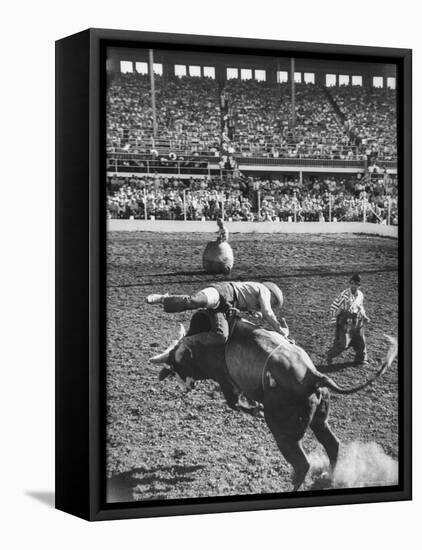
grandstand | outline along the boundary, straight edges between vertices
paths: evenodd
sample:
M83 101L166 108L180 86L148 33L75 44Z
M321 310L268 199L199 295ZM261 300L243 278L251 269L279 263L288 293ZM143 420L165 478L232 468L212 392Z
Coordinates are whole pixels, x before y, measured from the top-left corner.
M207 220L222 216L234 221L366 221L378 223L397 224L397 155L396 70L394 65L253 56L187 52L112 48L108 51L107 70L107 180L109 217L182 220Z

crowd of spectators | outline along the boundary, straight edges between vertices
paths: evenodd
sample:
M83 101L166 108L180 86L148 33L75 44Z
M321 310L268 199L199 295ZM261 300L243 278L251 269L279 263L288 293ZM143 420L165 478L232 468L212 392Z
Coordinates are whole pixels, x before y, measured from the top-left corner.
M295 103L296 125L292 127L291 118L291 88L287 83L279 84L249 80L245 81L233 79L226 82L225 91L229 99L229 111L231 120L232 140L240 156L260 156L290 158L356 159L358 154L356 147L351 141L349 134L321 88L313 84L295 84Z
M217 81L210 78L190 76L167 78L155 75L157 134L154 139L149 75L131 74L120 74L110 82L107 97L107 140L109 159L117 152L133 156L127 163L139 162L139 153L146 162L165 159L169 162L180 162L193 157L202 157L206 163L213 157L224 165L232 163L235 168L235 158L256 157L328 159L375 161L379 159L392 160L396 159L396 112L395 91L361 86L343 86L324 89L314 84L299 83L295 85L295 125L292 124L291 99L291 86L286 83L278 84L265 81L232 79L226 81L223 89L219 89Z
M159 135L158 139L153 140L153 117L149 79L148 75L132 74L122 74L115 77L109 86L107 97L107 143L109 152L128 152L132 154L150 152L156 150L159 155L162 149L175 153L180 151L191 154L205 152L218 154L220 141L220 118L219 93L216 81L210 78L192 77L183 77L164 80L162 76L155 75L156 118Z
M330 92L342 114L344 116L345 126L354 138L359 151L369 159L395 160L397 156L397 125L396 94L395 90L380 88L376 88L372 86L361 87L351 86L330 87Z
M397 183L389 177L378 178L334 177L304 177L301 183L299 178L288 176L264 179L254 178L225 181L218 177L181 179L181 178L164 178L157 175L152 177L109 178L107 183L108 189L108 213L110 218L145 218L177 220L214 220L222 216L233 221L329 221L362 221L365 213L366 220L378 223L386 223L388 216L390 223L397 223Z
M215 219L221 216L234 220L310 221L319 220L363 220L364 214L369 221L380 222L397 220L397 185L383 173L382 162L396 159L396 105L395 91L357 86L343 86L324 89L314 84L295 84L295 125L291 122L291 85L238 79L227 80L221 90L215 79L199 77L165 78L155 75L157 136L153 137L153 120L149 76L137 74L120 74L110 81L107 97L107 132L108 172L130 172L138 175L126 178L108 178L108 212L112 218L198 219ZM301 181L293 176L276 175L270 178L244 178L238 168L239 158L257 157L318 159L367 160L369 172L366 178L336 176L304 177ZM236 177L202 177L208 173L210 160ZM177 175L191 175L190 180ZM167 178L162 173L175 174Z

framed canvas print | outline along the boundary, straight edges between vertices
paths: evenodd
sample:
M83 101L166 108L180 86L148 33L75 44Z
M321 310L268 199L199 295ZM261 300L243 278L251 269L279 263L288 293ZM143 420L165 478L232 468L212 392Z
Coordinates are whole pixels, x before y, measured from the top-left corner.
M91 29L56 42L57 319L56 396L56 508L92 520L399 500L411 499L411 50Z

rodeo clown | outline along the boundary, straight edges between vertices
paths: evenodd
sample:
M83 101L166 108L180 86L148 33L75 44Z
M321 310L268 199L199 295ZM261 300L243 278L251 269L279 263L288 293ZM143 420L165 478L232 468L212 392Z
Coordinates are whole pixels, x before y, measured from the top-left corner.
M214 313L211 317L213 338L214 343L226 343L229 336L229 326L226 315L233 309L249 313L258 319L262 318L270 324L273 329L287 338L290 332L284 317L279 322L274 312L283 306L283 293L275 283L269 282L260 283L256 282L221 282L203 289L190 296L186 295L152 294L148 296L146 300L148 304L162 304L165 312L172 313L205 308Z
M367 354L365 332L365 326L369 321L363 306L364 296L359 288L361 284L361 279L360 275L356 273L351 277L349 282L350 286L341 293L334 301L330 307L330 315L331 323L336 325L334 343L327 353L327 363L331 366L332 360L350 347L354 348L355 354L355 364L362 365L367 365Z

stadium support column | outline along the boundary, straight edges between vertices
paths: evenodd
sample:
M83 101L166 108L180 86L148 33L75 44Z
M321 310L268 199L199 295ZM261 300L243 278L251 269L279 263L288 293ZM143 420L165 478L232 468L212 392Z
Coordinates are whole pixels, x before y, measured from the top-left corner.
M367 207L366 200L366 192L364 192L363 195L362 203L363 209L363 223L366 223L367 219L366 214L366 205Z
M323 72L319 71L315 73L315 83L316 85L321 87L325 87L325 75Z
M294 77L295 69L295 59L291 57L290 70L291 93L291 123L293 134L294 138L295 136L296 117L295 106L295 81Z
M157 135L156 105L155 96L155 89L154 68L154 64L153 51L151 48L149 51L149 70L150 80L151 96L151 100L153 119L153 135L155 139Z
M144 199L144 217L146 221L148 219L147 210L147 195L145 186L143 191Z
M329 204L329 222L333 221L332 220L332 195L333 194L329 193L329 198L328 196Z

